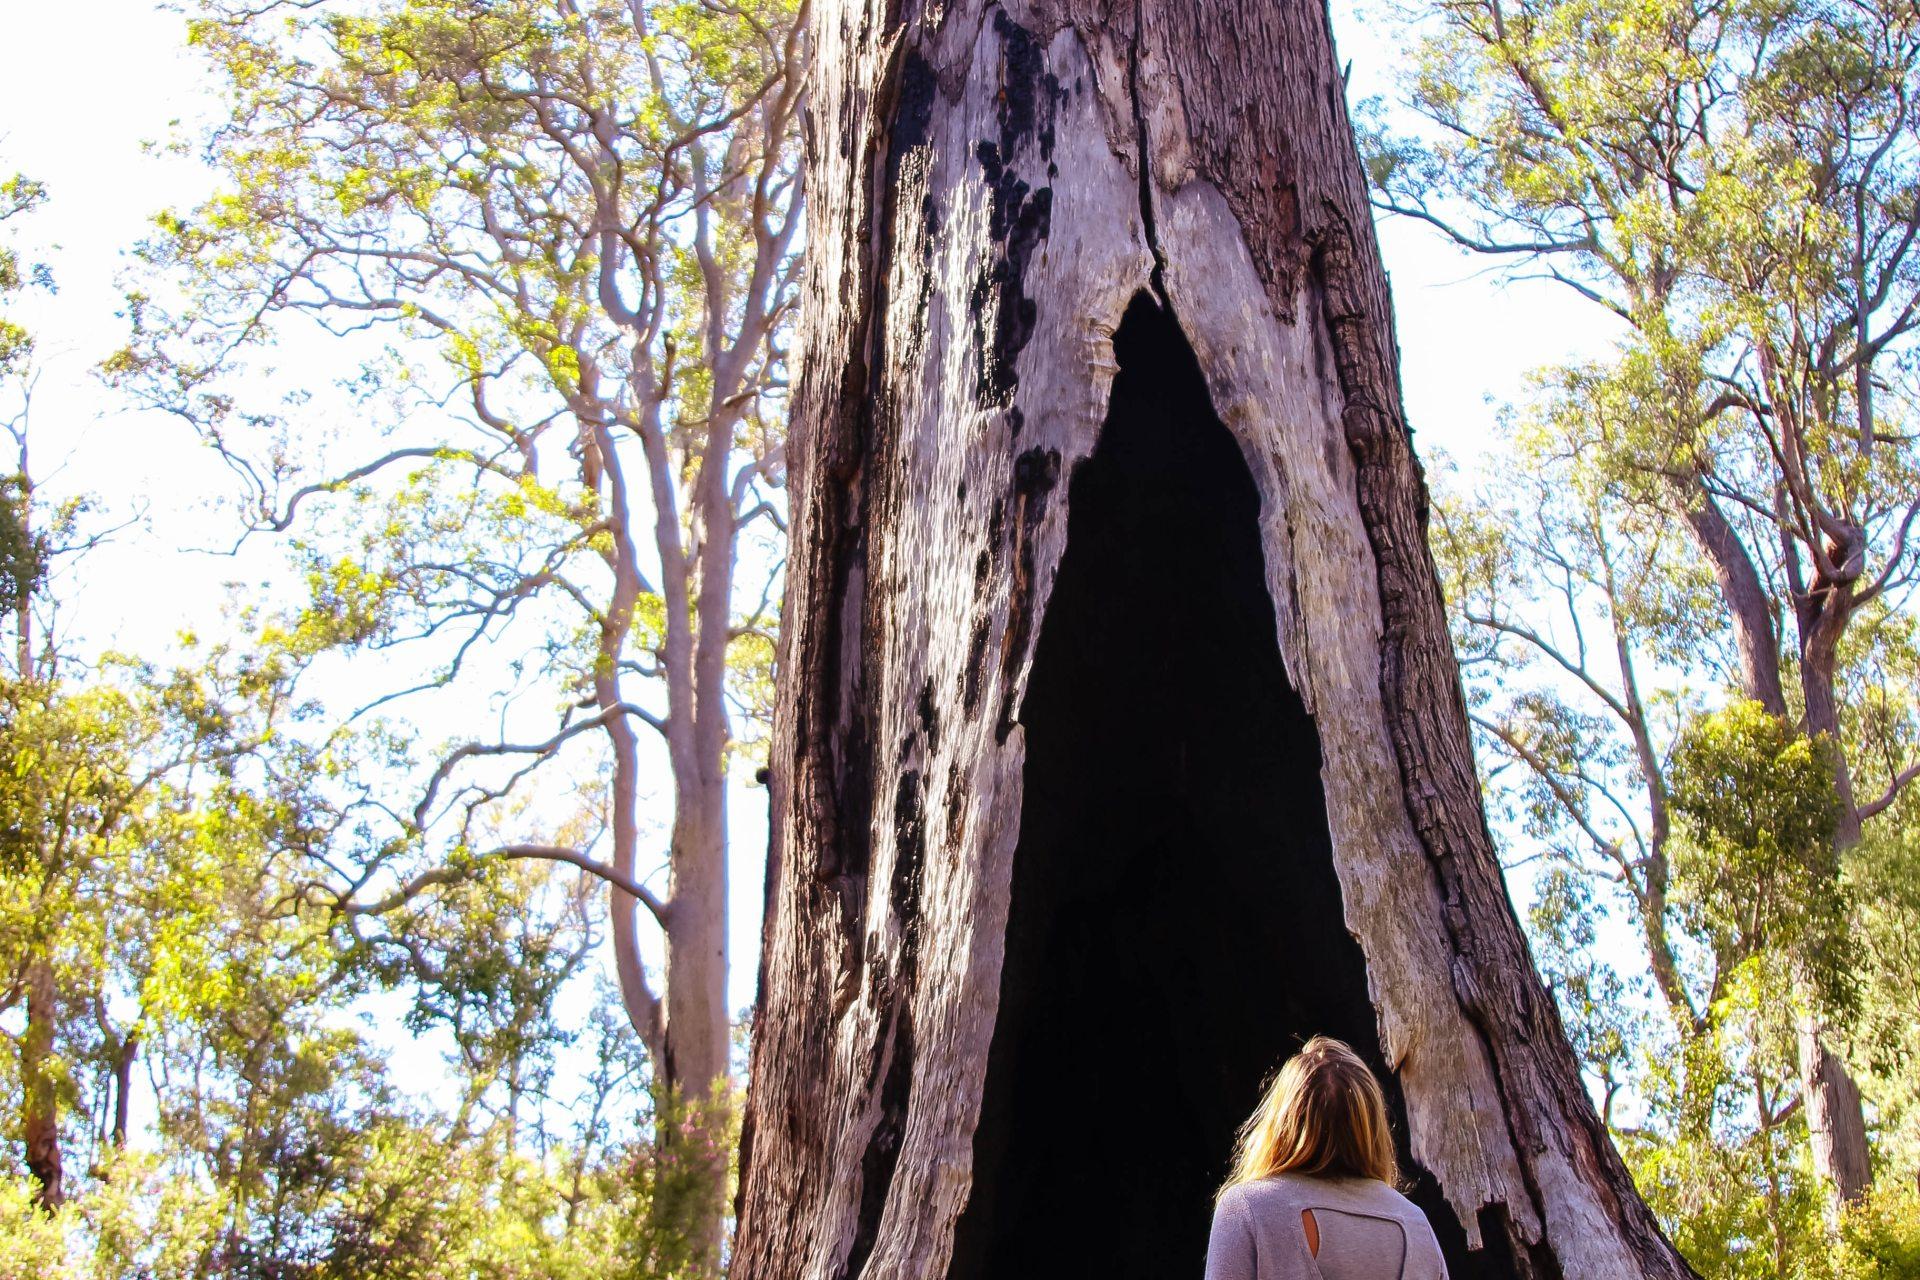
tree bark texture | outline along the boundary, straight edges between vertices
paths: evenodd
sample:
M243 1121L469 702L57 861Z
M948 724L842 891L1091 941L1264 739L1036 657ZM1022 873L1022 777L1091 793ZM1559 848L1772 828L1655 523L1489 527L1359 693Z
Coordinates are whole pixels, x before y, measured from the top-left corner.
M1294 0L843 0L817 8L808 149L811 218L803 358L793 435L793 528L772 778L769 902L732 1275L747 1280L986 1276L971 1239L1009 1151L1030 1139L982 1115L998 1021L1015 986L1002 987L1029 778L1028 684L1068 539L1069 496L1117 406L1116 332L1144 292L1174 321L1211 419L1230 432L1250 491L1269 632L1318 751L1311 819L1331 866L1338 940L1365 959L1358 1001L1438 1228L1457 1242L1456 1274L1592 1278L1691 1275L1655 1226L1595 1114L1509 902L1483 815L1460 686L1426 541L1425 487L1402 415L1390 305L1323 7ZM1113 1121L1141 1132L1143 1162L1163 1121L1149 1106ZM1206 1191L1166 1209L1205 1224ZM1136 898L1178 892L1174 881L1138 884Z
M1797 1023L1797 1045L1810 1139L1816 1169L1830 1183L1837 1201L1834 1210L1863 1197L1872 1185L1872 1173L1869 1149L1866 1141L1861 1093L1842 1060L1828 1047L1825 1023L1814 1013L1803 1013Z

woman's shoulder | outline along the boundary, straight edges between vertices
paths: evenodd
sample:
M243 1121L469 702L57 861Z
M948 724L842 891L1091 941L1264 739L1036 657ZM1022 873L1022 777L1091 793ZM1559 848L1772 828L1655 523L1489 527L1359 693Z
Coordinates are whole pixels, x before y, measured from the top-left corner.
M1372 1178L1344 1177L1321 1177L1298 1174L1280 1174L1236 1184L1220 1198L1223 1208L1231 1201L1252 1211L1313 1208L1342 1209L1394 1218L1412 1216L1425 1220L1420 1209L1388 1183Z

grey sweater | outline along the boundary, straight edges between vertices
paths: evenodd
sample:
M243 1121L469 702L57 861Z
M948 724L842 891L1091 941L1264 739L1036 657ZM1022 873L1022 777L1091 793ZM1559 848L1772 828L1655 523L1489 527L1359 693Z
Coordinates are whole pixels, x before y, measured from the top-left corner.
M1448 1280L1444 1260L1423 1212L1392 1188L1378 1180L1282 1175L1232 1187L1221 1197L1215 1212L1205 1274L1206 1280ZM1309 1250L1301 1215L1303 1210L1313 1210L1320 1243L1318 1258Z

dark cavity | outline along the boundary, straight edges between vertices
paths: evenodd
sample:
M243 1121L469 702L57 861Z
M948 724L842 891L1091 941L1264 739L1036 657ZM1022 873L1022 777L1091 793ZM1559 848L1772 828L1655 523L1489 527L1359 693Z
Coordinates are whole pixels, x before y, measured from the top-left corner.
M1334 1034L1381 1063L1362 954L1344 925L1325 812L1317 731L1282 666L1258 529L1259 498L1237 443L1213 410L1197 361L1173 317L1140 294L1114 338L1119 370L1098 448L1070 477L1068 543L1039 635L1029 690L1018 717L1026 732L1025 799L1015 861L1001 1000L976 1142L973 1193L958 1228L950 1280L1013 1280L1031 1276L1155 1280L1201 1272L1215 1191L1227 1174L1235 1130L1253 1109L1267 1075L1310 1034ZM1493 1274L1468 1257L1430 1182L1416 1191L1441 1227L1456 1277Z

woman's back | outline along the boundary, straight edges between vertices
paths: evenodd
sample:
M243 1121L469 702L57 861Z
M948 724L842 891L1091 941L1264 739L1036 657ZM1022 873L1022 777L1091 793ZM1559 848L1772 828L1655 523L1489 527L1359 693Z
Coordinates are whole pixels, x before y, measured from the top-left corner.
M1446 1267L1431 1229L1420 1210L1385 1183L1371 1178L1330 1178L1284 1174L1234 1185L1223 1194L1216 1209L1205 1280L1446 1280ZM1319 1253L1311 1247L1303 1213L1312 1213Z

